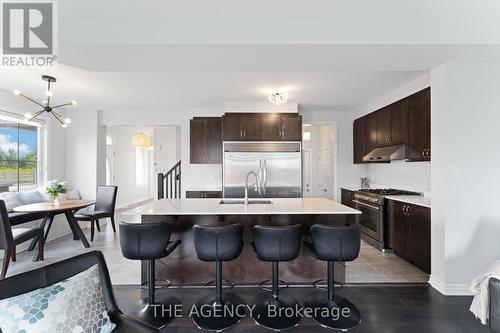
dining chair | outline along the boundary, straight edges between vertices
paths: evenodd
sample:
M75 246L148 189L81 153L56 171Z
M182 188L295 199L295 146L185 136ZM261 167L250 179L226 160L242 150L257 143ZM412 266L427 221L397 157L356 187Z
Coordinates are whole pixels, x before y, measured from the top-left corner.
M99 219L110 218L112 226L114 232L116 232L116 228L114 218L115 207L117 192L117 186L100 185L97 189L96 200L93 211L89 212L79 212L74 215L77 221L91 221L91 242L94 238L95 227L100 233Z
M12 229L10 223L6 206L4 201L0 199L0 250L4 250L4 255L2 269L0 275L0 279L4 279L6 275L9 266L10 260L16 261L16 246L24 242L37 238L38 240L38 250L33 259L34 261L43 260L44 236L43 228L38 227L34 228L16 228Z

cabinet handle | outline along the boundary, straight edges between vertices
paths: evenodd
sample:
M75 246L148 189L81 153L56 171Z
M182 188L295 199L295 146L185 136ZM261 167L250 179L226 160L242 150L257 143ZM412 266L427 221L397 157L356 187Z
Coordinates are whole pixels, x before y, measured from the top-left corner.
M425 159L425 154L426 150L425 147L422 152L422 155Z

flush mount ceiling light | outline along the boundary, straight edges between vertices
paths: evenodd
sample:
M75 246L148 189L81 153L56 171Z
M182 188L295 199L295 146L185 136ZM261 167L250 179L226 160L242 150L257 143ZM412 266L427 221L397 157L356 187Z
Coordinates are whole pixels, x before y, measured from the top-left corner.
M286 103L288 99L288 92L282 89L278 89L269 93L268 98L269 102L274 104L276 105L280 105Z
M27 96L18 90L14 91L15 96L20 96L34 103L43 108L43 109L34 113L27 113L24 115L26 119L30 121L39 116L43 113L46 112L53 115L59 122L64 129L72 121L68 118L63 118L61 115L54 111L54 109L66 106L72 106L76 105L76 101L72 101L68 103L51 106L50 104L53 93L50 89L52 82L56 82L56 78L48 75L42 75L42 80L47 81L48 85L46 93L47 99L41 102L41 103Z
M151 145L151 137L143 132L139 132L133 136L132 141L133 146L137 148L149 148Z

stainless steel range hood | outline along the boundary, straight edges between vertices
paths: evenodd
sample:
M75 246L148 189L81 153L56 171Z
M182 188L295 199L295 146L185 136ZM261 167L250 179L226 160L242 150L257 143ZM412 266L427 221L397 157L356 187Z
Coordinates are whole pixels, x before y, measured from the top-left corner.
M371 151L365 156L363 157L363 161L380 162L388 162L392 160L404 160L406 157L406 147L403 143L399 145L380 147L376 148Z

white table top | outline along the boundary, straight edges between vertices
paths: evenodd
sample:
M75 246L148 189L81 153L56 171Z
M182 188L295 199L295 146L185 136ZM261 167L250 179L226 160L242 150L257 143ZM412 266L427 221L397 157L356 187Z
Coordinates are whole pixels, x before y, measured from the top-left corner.
M271 198L272 204L254 204L250 205L238 204L218 204L222 199L163 199L154 201L125 212L122 214L129 215L234 215L297 215L301 214L310 215L340 215L361 214L361 212L326 198ZM227 200L242 200L240 199L224 199Z

